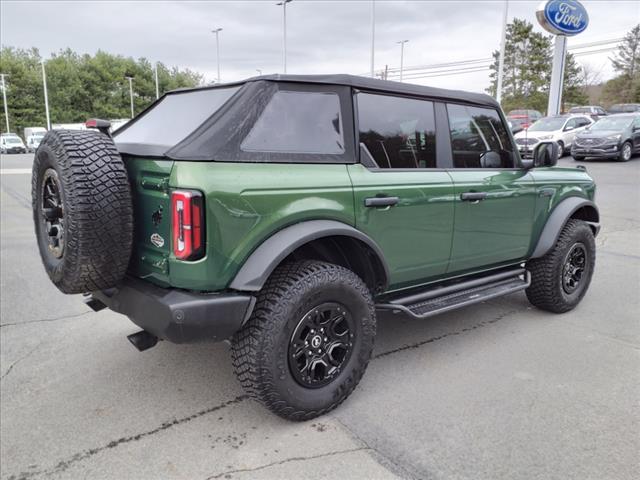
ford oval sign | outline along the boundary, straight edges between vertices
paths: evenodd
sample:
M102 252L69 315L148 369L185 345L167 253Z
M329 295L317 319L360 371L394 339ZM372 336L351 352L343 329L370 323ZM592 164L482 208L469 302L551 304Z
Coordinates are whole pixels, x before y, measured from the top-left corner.
M581 33L587 28L589 21L588 13L583 5L578 0L550 0L540 5L536 13L537 18L542 27L551 33L557 35L572 36Z

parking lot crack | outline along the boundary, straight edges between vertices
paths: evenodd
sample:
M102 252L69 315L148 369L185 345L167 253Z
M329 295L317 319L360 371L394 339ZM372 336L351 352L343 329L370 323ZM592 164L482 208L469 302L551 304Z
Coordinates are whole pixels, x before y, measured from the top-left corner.
M24 355L13 362L8 368L4 374L0 377L0 381L5 379L13 369L18 363L24 360L34 353L40 346L43 342L39 342L34 348L30 350Z
M253 472L288 463L293 462L305 461L314 459L327 457L361 451L368 450L368 447L361 447L357 448L327 452L322 454L307 456L292 457L282 460L266 464L251 468L239 469L225 471L208 477L206 480L213 480L224 477L227 478L234 474L239 473Z
M203 416L226 408L242 402L248 399L248 395L240 395L232 399L182 418L170 420L153 429L133 435L119 438L108 443L102 446L80 452L73 455L64 460L59 461L54 467L46 470L21 472L20 474L10 476L8 480L25 480L39 476L51 476L65 471L76 463L83 461L91 457L104 451L112 449L128 443L137 441L156 434L176 426L184 424Z
M16 326L30 324L34 323L49 322L53 322L63 320L71 319L83 316L89 313L94 313L91 311L85 311L77 314L67 315L58 317L39 319L29 320L21 322L7 323L0 324L0 328L10 326Z
M448 337L460 335L496 323L508 316L518 312L516 310L509 310L491 319L480 322L472 326L449 332L414 343L404 345L388 351L379 353L371 358L374 360L404 351L419 348L427 344L442 340Z

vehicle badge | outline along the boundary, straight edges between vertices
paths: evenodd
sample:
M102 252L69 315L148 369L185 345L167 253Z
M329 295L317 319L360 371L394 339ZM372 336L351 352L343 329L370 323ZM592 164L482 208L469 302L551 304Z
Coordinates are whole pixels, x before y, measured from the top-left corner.
M157 233L153 233L150 238L151 243L157 247L159 247L157 248L163 247L165 242L163 237Z

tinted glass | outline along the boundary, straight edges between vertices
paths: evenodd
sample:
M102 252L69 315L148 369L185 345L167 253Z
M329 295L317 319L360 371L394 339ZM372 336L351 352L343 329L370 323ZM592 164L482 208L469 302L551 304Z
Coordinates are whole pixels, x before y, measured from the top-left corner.
M613 116L608 116L601 119L592 126L591 129L593 131L608 130L612 130L617 131L622 130L628 127L632 123L633 118L626 116L619 117Z
M280 91L275 93L249 133L240 146L242 150L247 151L278 152L320 154L344 154L344 143L341 123L340 104L338 95L333 93Z
M174 146L197 128L210 116L214 113L237 91L239 87L200 90L167 95L147 113L136 120L127 128L120 133L115 133L114 138L117 143L152 144L157 145Z
M496 110L491 109L449 104L447 106L452 145L454 166L458 168L511 168L515 166L512 146L509 135L502 122Z
M357 97L359 130L359 141L364 143L380 168L435 168L436 164L434 108L432 102L414 99L373 94L359 93Z

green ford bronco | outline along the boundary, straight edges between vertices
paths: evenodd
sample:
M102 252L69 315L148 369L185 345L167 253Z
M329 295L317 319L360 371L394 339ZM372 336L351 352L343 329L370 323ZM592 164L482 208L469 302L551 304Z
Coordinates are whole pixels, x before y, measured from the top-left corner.
M160 339L178 343L230 340L232 362L246 392L277 414L292 420L311 419L336 407L354 390L370 361L376 333L376 315L385 312L420 319L522 290L535 307L558 314L573 309L586 293L594 270L599 214L594 202L595 184L583 168L558 168L556 143L540 143L530 161L521 159L500 106L484 95L343 75L312 76L272 75L230 84L169 92L110 137L108 121L90 120L86 131L49 131L36 152L32 180L33 213L40 254L50 279L63 293L85 293L88 306L97 311L106 307L127 316L143 330L127 337L141 351L153 346Z

